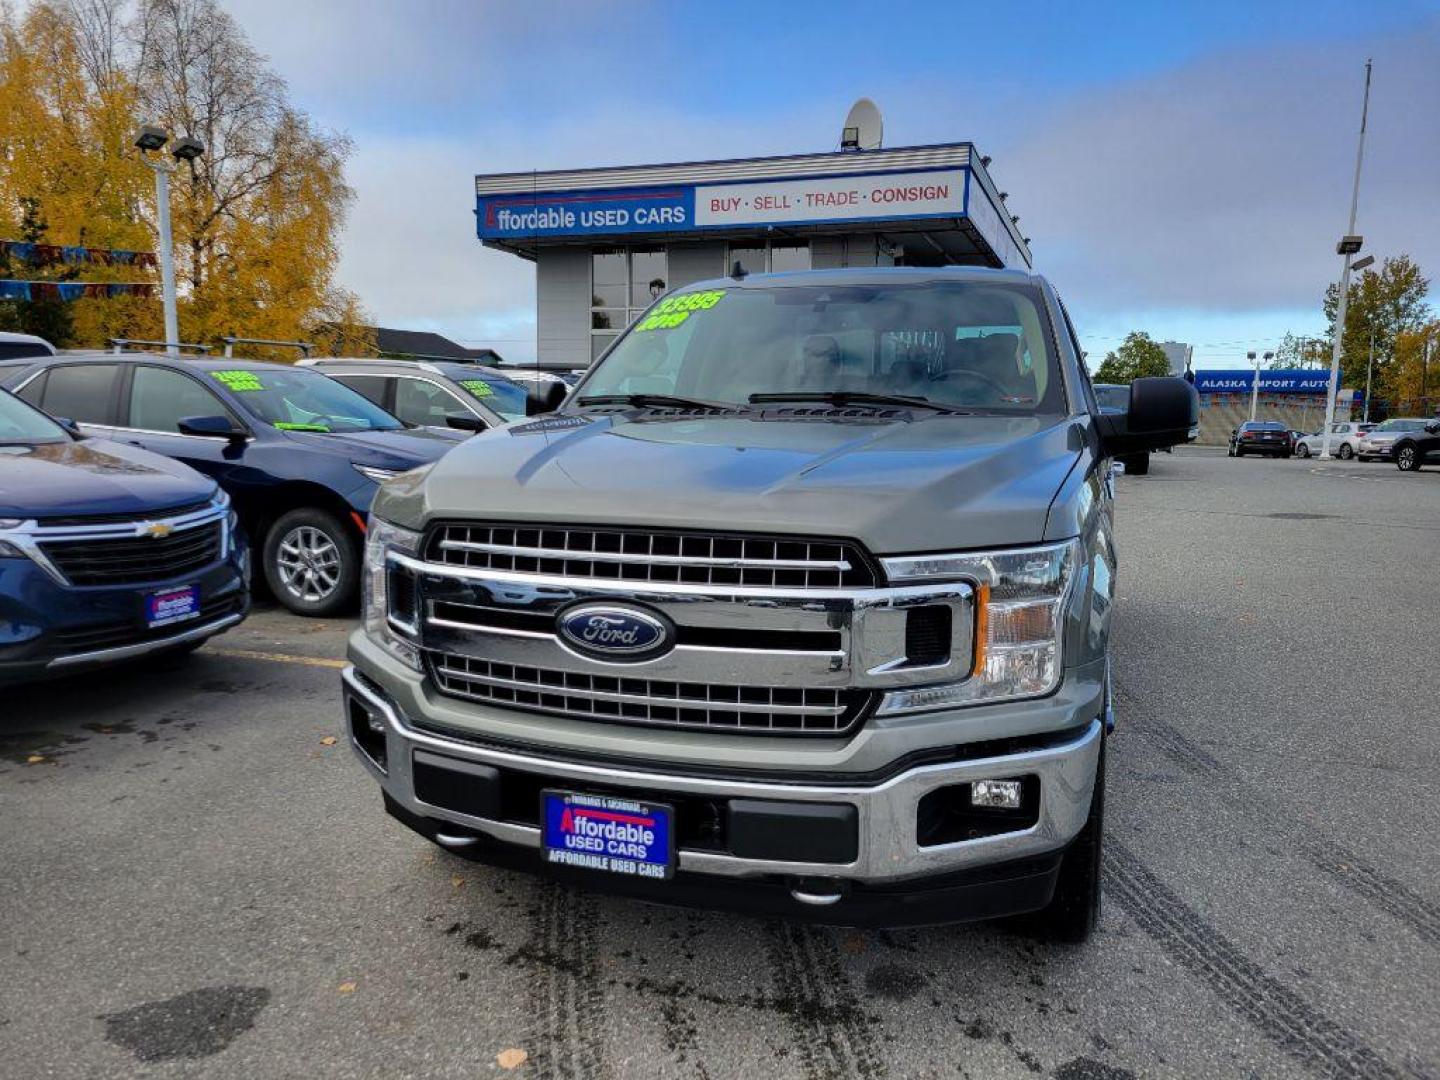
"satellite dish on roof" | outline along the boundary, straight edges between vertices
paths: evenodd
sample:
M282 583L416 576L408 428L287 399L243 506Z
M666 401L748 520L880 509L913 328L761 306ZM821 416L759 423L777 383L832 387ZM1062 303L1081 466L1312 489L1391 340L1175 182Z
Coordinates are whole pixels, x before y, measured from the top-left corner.
M872 150L881 148L883 136L883 121L879 109L869 98L862 98L856 101L849 111L844 123L840 145L841 151L854 150Z

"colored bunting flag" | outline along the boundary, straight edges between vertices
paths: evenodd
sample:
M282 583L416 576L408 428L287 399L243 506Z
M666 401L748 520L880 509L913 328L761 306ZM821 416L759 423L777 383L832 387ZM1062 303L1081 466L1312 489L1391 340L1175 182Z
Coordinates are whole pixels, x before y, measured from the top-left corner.
M52 300L71 301L84 297L113 297L123 295L153 296L157 287L149 282L107 283L0 280L0 299L29 300Z
M158 264L155 253L117 249L110 249L0 240L0 255L34 266L43 266L59 264L72 265L120 265L140 267L152 267Z

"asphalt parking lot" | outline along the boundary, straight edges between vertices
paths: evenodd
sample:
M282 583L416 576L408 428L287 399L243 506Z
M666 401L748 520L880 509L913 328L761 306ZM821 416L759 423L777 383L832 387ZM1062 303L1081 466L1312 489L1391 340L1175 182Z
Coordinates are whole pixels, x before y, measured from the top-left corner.
M338 671L346 627L265 609L188 660L4 692L0 737L0 1077L357 1077L529 1075L564 1077L823 1077L1434 1076L1440 1073L1440 741L1432 713L1440 690L1434 615L1440 608L1440 471L1401 475L1392 465L1227 459L1222 452L1186 450L1156 457L1151 476L1117 478L1121 601L1114 653L1119 723L1111 748L1105 913L1100 934L1085 948L1051 948L987 925L888 933L823 929L602 898L458 861L391 822L339 733Z

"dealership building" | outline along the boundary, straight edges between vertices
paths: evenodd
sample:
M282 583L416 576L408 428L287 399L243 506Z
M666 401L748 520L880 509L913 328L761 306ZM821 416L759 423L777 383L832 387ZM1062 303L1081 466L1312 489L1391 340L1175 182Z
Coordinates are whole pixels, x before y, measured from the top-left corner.
M790 156L557 171L478 175L476 179L476 232L484 244L534 262L536 268L538 361L547 367L586 367L656 295L703 279L724 276L738 263L746 273L847 267L972 265L1030 269L1029 245L986 168L989 163L969 142L904 148L854 150Z

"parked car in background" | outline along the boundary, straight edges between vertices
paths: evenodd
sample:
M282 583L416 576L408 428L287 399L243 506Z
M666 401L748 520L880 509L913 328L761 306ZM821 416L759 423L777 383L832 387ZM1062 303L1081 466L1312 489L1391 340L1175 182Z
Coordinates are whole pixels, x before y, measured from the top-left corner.
M1240 457L1250 453L1263 454L1276 457L1290 457L1292 452L1289 432L1285 425L1277 421L1246 421L1233 430L1229 439L1227 451L1230 457Z
M1407 430L1399 434L1393 444L1392 456L1401 471L1418 471L1424 463L1440 463L1440 420L1425 421L1419 430Z
M1393 460L1395 444L1400 437L1407 434L1424 432L1426 421L1421 418L1391 418L1373 427L1357 445L1356 452L1361 460Z
M212 479L178 462L133 446L78 437L71 429L5 391L0 391L0 685L155 653L188 651L243 620L248 608L248 548L226 495Z
M1361 439L1376 425L1362 422L1338 422L1330 426L1330 454L1346 460L1358 456L1365 460L1360 451ZM1294 452L1303 459L1318 455L1323 451L1324 436L1323 430L1305 434L1294 441Z
M11 332L0 332L0 362L25 358L54 355L56 351L53 345L43 338L34 335Z
M527 387L538 403L533 412L551 412L558 408L569 392L579 381L579 376L574 371L561 374L536 368L522 368L508 365L499 370L509 379Z
M410 429L355 391L314 371L283 365L231 359L184 359L160 355L100 353L52 356L9 377L16 394L53 415L74 418L85 433L149 450L183 462L215 480L228 492L257 552L266 581L279 601L296 613L319 616L335 614L352 605L358 593L361 551L369 506L382 480L433 461L466 437L463 432Z
M461 362L367 359L317 358L300 361L300 365L312 368L352 388L409 426L448 427L468 431L480 431L525 417L534 407L528 388L509 379L495 368Z

